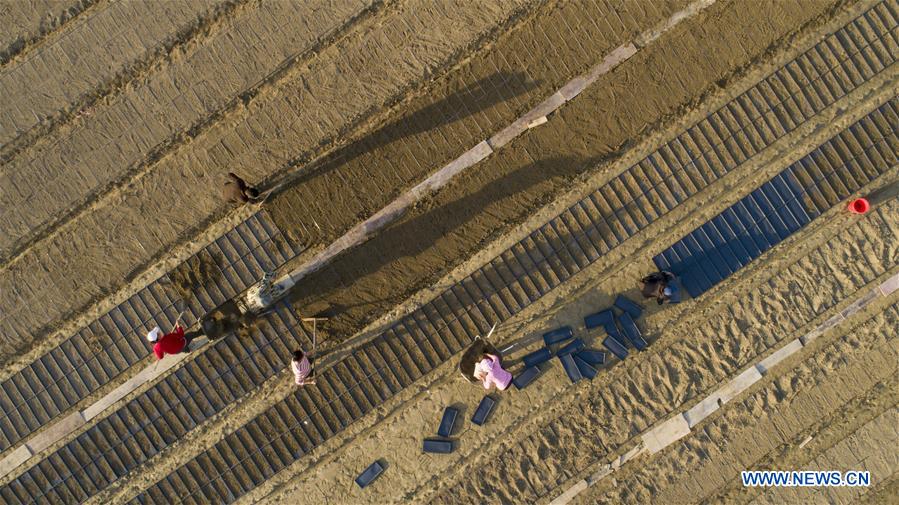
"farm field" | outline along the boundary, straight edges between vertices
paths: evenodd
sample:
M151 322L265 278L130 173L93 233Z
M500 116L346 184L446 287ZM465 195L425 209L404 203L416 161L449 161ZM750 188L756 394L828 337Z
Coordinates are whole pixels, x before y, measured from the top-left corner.
M890 503L897 491L899 274L899 71L899 3L893 0L450 1L24 0L0 3L0 408L0 496L5 503L297 503L481 503ZM443 168L464 168L439 190L426 194L390 223L298 281L275 309L225 338L196 340L194 351L156 361L145 334L157 324L166 332L178 321L196 331L205 315L259 283L266 271L281 276L302 267ZM488 340L503 352L503 366L519 378L526 370L523 357L543 347L542 333L567 325L588 348L607 352L594 377L573 382L558 358L548 360L528 387L489 392L459 377L462 351L496 325ZM741 470L870 471L867 487L760 488L741 485ZM642 305L635 324L648 346L629 345L624 359L607 349L606 330L586 327L584 317L611 306L621 294ZM658 268L679 274L685 300L664 306L641 298L638 280ZM229 171L267 192L262 203L237 205L221 195ZM422 452L449 405L459 410L449 455ZM297 388L290 370L291 350L314 348L315 384ZM485 393L496 402L485 424L469 421ZM363 489L353 479L377 460L384 473ZM846 211L847 202L862 195L872 206L863 216ZM753 384L716 398L749 376ZM301 318L325 314L315 330ZM685 429L663 444L667 428Z

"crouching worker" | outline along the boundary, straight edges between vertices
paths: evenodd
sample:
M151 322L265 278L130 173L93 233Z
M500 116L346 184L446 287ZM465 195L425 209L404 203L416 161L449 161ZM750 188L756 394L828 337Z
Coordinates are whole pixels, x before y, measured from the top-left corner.
M651 274L641 279L642 287L641 291L644 298L655 298L659 305L674 298L676 303L677 299L677 287L673 282L676 276L670 272L664 271L660 271Z
M293 354L293 359L291 363L291 367L295 377L295 383L299 386L303 386L309 384L315 384L314 379L309 379L312 372L312 367L308 358L302 350L295 350Z
M173 331L164 335L159 327L154 327L147 335L147 340L154 344L153 351L159 361L167 354L173 355L183 352L190 352L189 345L198 332L190 332L186 334L184 328L177 323Z
M232 172L228 172L228 178L224 184L223 195L226 201L241 203L258 203L261 201L259 191L254 187L246 183L246 181Z
M495 385L500 391L507 389L512 380L512 374L502 368L500 357L497 355L485 353L475 366L474 371L474 377L482 383L485 389L489 389Z

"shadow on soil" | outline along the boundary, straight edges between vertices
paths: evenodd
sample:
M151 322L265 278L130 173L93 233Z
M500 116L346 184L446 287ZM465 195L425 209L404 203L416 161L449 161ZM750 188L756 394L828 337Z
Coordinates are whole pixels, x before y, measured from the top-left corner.
M414 112L406 114L361 138L302 168L294 178L288 178L275 192L281 192L311 179L328 173L361 155L392 143L403 138L432 130L441 126L451 124L529 91L539 85L539 81L531 81L524 73L503 71L495 73L448 95Z
M566 157L549 158L516 168L507 168L500 173L474 172L468 177L454 182L431 200L423 202L401 221L382 231L366 243L342 255L332 263L301 282L291 294L291 301L301 313L304 306L326 302L332 307L328 331L341 341L418 290L435 281L487 242L527 217L531 211L546 203L567 187L571 179L586 169L616 154L583 160Z

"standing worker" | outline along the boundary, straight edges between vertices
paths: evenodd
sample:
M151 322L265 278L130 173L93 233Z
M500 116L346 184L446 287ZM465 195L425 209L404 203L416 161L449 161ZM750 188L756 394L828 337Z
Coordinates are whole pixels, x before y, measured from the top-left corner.
M259 191L254 187L246 183L246 181L232 172L229 172L227 181L225 182L223 190L223 196L227 201L241 203L257 203L261 201L259 197Z
M183 352L190 352L189 345L198 332L192 332L185 334L184 328L179 324L176 323L174 330L168 334L162 335L162 331L158 326L153 328L147 335L147 340L154 344L153 351L159 361L167 354L173 355Z
M293 359L291 363L291 367L295 377L295 381L296 385L301 386L308 384L314 384L314 382L308 379L312 371L312 367L310 361L303 351L298 349L293 352Z

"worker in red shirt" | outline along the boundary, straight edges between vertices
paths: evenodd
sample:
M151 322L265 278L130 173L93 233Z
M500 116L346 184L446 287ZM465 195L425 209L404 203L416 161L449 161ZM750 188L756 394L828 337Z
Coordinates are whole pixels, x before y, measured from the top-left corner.
M159 361L167 354L173 355L182 352L190 352L189 345L193 335L186 336L184 329L180 324L176 324L175 329L170 333L163 335L160 327L154 327L147 335L147 339L154 344L153 351Z

